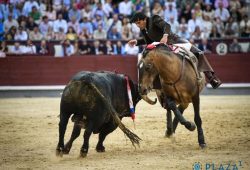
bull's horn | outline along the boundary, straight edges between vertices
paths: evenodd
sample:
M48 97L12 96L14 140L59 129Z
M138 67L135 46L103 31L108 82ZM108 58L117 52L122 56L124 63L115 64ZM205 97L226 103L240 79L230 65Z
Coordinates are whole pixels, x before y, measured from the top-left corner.
M152 105L156 104L157 100L155 97L155 101L151 100L147 95L141 95L142 99L148 103Z

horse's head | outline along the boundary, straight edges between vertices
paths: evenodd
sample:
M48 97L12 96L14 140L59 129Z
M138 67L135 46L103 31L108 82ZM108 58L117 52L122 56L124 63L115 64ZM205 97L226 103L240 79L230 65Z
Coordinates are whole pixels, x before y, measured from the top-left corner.
M139 75L138 80L139 78L139 92L142 96L146 96L153 88L153 84L154 80L158 74L158 72L155 66L154 65L154 56L153 51L149 51L149 52L143 54L145 54L139 61L137 66ZM155 101L151 101L151 103L157 102Z

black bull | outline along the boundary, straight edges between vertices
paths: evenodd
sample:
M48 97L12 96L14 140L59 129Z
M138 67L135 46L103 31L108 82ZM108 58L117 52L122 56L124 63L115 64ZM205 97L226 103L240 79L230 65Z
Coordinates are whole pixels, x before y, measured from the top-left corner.
M127 82L124 75L112 73L113 72L78 72L72 79L65 88L61 97L59 131L59 140L56 151L57 155L67 154L70 150L73 142L80 134L82 128L86 129L83 136L84 140L80 153L83 157L87 155L89 146L89 139L91 134L99 133L99 140L96 146L96 150L99 152L104 152L105 150L103 143L107 135L113 131L118 127L127 135L133 144L139 144L139 137L128 130L121 122L121 118L131 116L129 104L129 100L127 90ZM141 98L138 92L138 86L130 79L128 79L131 90L132 99L134 108ZM73 113L72 119L75 123L70 139L64 147L64 137L69 118Z

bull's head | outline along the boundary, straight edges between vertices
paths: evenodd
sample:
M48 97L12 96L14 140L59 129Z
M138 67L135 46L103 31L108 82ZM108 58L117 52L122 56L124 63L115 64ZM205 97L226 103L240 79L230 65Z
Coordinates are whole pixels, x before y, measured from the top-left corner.
M158 75L158 72L154 65L153 61L151 60L149 56L148 57L142 58L138 63L138 68L139 78L138 76L139 84L139 92L143 99L150 104L155 104L157 100L153 101L147 97L147 95L153 88L153 83L155 79ZM149 55L151 54L149 53L148 53Z

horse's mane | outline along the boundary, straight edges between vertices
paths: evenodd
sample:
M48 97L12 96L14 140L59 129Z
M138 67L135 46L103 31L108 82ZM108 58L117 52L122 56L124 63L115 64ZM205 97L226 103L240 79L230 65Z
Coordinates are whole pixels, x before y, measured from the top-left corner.
M145 48L142 54L142 58L145 58L149 52L155 49L156 50L160 50L164 52L164 54L171 56L172 56L174 55L172 54L177 55L173 53L171 49L168 45L160 44L158 45L154 48L150 49ZM178 53L177 56L179 56Z

